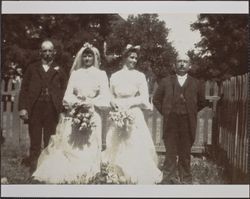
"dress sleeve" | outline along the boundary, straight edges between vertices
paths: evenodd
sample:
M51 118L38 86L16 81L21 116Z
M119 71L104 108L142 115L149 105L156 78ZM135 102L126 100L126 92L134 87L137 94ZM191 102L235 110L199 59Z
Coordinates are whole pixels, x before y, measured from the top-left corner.
M152 105L149 101L149 97L148 84L146 80L146 78L144 74L141 74L140 76L140 80L138 86L138 93L139 95L135 97L134 98L132 102L131 101L131 106L139 106L144 109L152 109Z
M21 88L19 96L19 100L18 107L19 105L19 110L25 109L27 110L29 106L28 107L29 103L28 98L29 86L32 75L32 71L31 67L33 66L29 66L27 69L27 71L25 72L21 86Z
M74 81L76 77L75 76L75 72L73 71L70 76L66 90L64 96L63 101L63 105L67 104L67 105L71 106L75 103L80 101L79 100L76 95L77 95L76 91L74 89Z
M115 91L114 86L115 88L114 81L114 76L112 75L110 79L110 94L111 100L114 100L116 97Z
M100 85L99 95L95 98L92 100L92 103L96 106L101 107L105 107L109 106L110 102L110 98L111 98L109 89L109 85L108 78L105 71L103 71L100 74L99 80L100 82L100 83L99 87Z
M140 73L139 72L138 79L138 84L134 86L137 86L138 88L137 96L126 99L120 99L125 101L124 102L124 103L129 105L127 106L131 107L138 106L143 109L148 109L152 110L153 106L152 105L149 101L149 98L148 85L144 74Z

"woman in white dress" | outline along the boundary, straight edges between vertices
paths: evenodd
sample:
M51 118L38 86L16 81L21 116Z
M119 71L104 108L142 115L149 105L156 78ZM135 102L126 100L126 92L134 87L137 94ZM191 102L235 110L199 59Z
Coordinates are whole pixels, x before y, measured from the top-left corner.
M137 61L138 51L137 47L135 47L128 45L124 53L122 65L122 69L113 74L112 75L110 81L110 88L112 96L111 103L114 111L129 112L130 116L133 118L129 128L120 128L116 123L114 118L107 133L106 142L106 149L102 155L103 161L118 168L117 171L124 177L125 176L127 183L140 184L155 184L161 182L162 178L162 173L158 168L158 160L151 134L145 121L143 113L141 109L150 109L153 107L149 102L149 98L147 82L144 74L135 69Z
M105 71L99 70L100 62L100 57L99 52L96 48L86 42L83 47L78 52L75 59L70 73L71 73L65 94L63 103L68 109L67 113L62 114L56 130L56 134L51 137L48 147L44 149L39 158L37 168L32 177L36 180L48 183L77 183L89 183L92 178L100 171L102 140L101 131L102 133L101 119L99 115L96 111L96 107L100 108L109 106L109 94L108 79ZM93 114L89 122L94 124L88 129L91 131L81 131L73 126L72 114L70 112L76 103L81 103L87 105Z

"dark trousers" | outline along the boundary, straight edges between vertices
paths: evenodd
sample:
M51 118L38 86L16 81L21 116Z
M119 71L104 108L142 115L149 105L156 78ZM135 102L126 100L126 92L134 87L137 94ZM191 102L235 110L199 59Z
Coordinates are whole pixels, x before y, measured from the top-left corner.
M192 179L190 165L190 154L192 145L191 138L191 134L189 126L188 115L181 115L174 113L170 113L167 123L164 134L164 142L166 150L166 153L164 167L164 178L167 183L174 183L178 182L177 171L178 171L181 184L182 183L191 183Z
M43 135L44 148L48 145L51 134L55 134L56 127L58 120L58 115L55 108L53 104L53 102L37 101L32 110L31 114L29 118L29 126L30 146L30 156L33 160L37 161L36 160L40 154L41 150L42 137L42 133Z

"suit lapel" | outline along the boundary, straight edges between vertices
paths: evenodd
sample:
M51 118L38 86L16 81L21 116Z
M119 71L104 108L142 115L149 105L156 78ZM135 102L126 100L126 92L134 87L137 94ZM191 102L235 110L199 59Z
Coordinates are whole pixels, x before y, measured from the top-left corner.
M186 81L184 85L184 91L186 97L187 95L187 93L192 93L193 88L193 84L192 77L188 75Z
M172 75L170 79L171 83L172 91L172 95L174 95L175 91L175 83L177 80L177 76L176 75Z
M46 73L44 70L41 61L40 63L37 67L36 69L39 74L39 77L40 75L41 79L45 79L45 75L47 74L47 81L50 82L53 78L57 72L54 68L56 66L54 65L56 64L52 63L48 71Z
M183 85L183 88L186 89L187 88L190 81L190 76L188 74L187 77Z
M48 82L49 82L53 79L54 75L58 72L54 69L54 64L52 63L48 71L47 72L48 78Z
M39 63L36 68L36 69L39 74L42 80L44 78L45 74L43 67L41 62L39 62Z

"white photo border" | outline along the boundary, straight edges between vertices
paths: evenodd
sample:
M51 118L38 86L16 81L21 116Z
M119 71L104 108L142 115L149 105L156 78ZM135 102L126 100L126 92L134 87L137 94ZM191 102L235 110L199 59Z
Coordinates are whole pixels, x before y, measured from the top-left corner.
M102 13L186 13L209 13L213 14L218 13L245 14L249 13L248 9L249 5L248 1L2 1L2 14L79 14ZM249 195L249 185L155 185L151 186L133 185L25 185L1 185L1 196L4 197L161 197L226 197L230 198L243 197L247 198Z
M74 14L91 13L195 13L198 11L201 13L238 13L236 14L242 13L248 14L248 1L2 1L2 13L5 14L27 14L25 13L34 14L42 13L47 14L59 14L70 13Z

